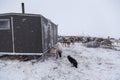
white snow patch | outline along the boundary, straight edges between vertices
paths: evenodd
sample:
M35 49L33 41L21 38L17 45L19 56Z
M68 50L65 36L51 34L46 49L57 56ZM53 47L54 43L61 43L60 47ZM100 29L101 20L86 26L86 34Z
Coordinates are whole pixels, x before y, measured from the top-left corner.
M120 51L110 50L111 49L93 48L87 48L82 45L83 44L77 43L74 45L69 46L71 47L64 47L63 45L63 51L62 58L60 59L49 58L43 62L39 62L32 64L32 62L31 61L25 62L21 62L17 60L10 60L4 61L6 60L0 60L0 80L120 80ZM70 55L75 58L78 62L78 68L73 67L67 59L67 55Z

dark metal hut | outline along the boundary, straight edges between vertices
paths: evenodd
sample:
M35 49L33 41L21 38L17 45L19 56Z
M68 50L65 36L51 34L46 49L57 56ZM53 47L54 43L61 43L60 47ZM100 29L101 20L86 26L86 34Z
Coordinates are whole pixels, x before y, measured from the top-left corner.
M37 54L44 53L46 51L55 44L57 43L57 25L52 22L43 16L39 14L31 14L15 13L7 13L3 14L0 14L0 52L9 53L13 53L17 54L18 53L22 53L26 54L31 53L36 55Z

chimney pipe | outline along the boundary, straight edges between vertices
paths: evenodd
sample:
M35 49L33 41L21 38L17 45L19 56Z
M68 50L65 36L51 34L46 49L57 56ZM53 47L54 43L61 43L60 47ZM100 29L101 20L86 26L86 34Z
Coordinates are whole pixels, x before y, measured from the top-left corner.
M24 3L21 3L22 7L22 13L25 14L25 12Z

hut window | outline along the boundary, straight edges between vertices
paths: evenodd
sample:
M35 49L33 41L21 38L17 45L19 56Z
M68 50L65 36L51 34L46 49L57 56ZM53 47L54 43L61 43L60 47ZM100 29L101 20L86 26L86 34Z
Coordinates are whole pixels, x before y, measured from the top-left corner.
M9 19L0 19L0 30L3 30L10 29L10 23Z

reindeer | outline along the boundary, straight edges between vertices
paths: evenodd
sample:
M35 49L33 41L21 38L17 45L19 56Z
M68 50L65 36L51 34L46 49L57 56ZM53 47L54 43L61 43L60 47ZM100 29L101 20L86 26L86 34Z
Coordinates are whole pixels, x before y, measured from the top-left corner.
M71 42L74 46L75 41L75 37L70 36L72 37L68 38L70 39L70 44Z
M64 43L62 44L66 46L65 47L67 46L70 47L71 40L68 38L66 39L65 37L61 38L63 39L62 43Z
M112 41L108 40L109 39L105 39L100 43L103 45L108 46L112 46Z
M49 49L47 53L49 53L47 55L49 56L56 57L57 60L59 58L57 57L62 57L62 47L60 43L55 44L52 48Z
M120 40L119 39L115 39L113 42L117 45L120 43Z

